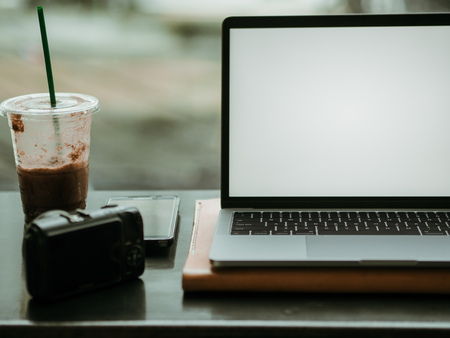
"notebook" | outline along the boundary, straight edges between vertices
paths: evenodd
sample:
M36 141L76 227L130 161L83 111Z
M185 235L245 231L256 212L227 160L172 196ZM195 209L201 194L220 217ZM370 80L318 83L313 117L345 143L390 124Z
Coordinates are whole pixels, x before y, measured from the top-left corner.
M230 17L223 22L222 44L222 111L221 208L209 258L214 266L450 266L450 14L431 14L252 17Z

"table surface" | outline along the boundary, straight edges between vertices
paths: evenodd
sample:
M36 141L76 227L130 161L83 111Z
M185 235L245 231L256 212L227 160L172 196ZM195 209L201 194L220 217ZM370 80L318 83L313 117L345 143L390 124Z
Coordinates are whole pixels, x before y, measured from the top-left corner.
M215 190L193 191L91 191L88 198L88 209L96 209L103 205L108 198L114 196L138 196L172 194L180 196L180 212L179 225L174 244L171 248L151 253L146 257L146 270L139 279L106 289L64 300L48 305L37 304L30 299L25 287L21 250L23 231L23 218L19 193L13 192L0 192L0 269L0 337L42 336L47 337L82 337L86 336L107 337L131 336L135 337L158 336L208 337L251 336L305 336L322 337L350 335L372 337L450 336L450 295L408 295L269 293L206 293L184 294L181 286L182 270L188 251L194 216L194 200L219 197L219 191Z

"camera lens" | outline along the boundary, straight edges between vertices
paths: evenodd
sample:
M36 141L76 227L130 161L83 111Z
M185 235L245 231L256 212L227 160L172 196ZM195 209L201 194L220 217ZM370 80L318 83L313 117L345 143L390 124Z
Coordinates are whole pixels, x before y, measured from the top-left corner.
M131 267L136 267L140 265L144 257L142 248L139 246L137 246L136 245L131 247L128 251L126 255L126 260L127 264Z

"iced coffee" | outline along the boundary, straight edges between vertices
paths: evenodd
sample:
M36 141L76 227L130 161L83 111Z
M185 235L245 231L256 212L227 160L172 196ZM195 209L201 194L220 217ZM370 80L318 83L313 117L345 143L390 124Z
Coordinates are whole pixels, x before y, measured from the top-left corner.
M51 107L49 94L38 94L26 95L12 98L1 103L0 110L2 115L8 118L12 139L19 184L26 223L45 211L56 209L70 211L80 208L85 208L88 189L90 134L92 114L96 113L99 109L98 100L94 97L82 94L62 93L56 93L56 107Z

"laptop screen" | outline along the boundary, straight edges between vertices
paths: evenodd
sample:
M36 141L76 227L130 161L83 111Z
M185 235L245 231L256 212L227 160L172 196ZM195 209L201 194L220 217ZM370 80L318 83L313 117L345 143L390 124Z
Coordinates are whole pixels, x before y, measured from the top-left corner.
M295 27L230 27L228 34L229 44L225 59L229 63L226 98L229 106L224 106L229 139L225 148L227 165L228 193L230 197L404 197L450 196L450 25L402 25L384 26L377 22L376 26Z

